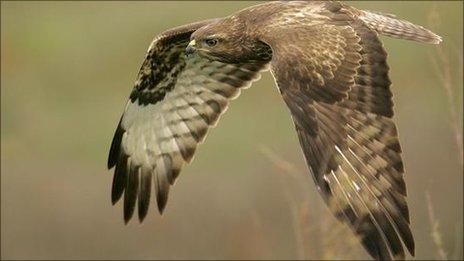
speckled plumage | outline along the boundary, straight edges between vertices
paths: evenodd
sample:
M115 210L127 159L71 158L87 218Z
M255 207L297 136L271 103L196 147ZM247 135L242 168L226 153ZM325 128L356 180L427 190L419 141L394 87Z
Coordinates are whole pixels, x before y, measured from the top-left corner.
M428 43L438 44L442 39L426 29L386 14L359 10L338 2L295 2L270 2L245 9L225 18L203 21L175 28L160 34L151 44L113 139L108 160L108 168L115 167L112 195L114 204L124 195L124 217L126 222L132 217L137 201L140 222L147 215L153 185L160 213L164 210L170 187L175 181L183 165L191 161L198 144L204 140L209 128L213 127L232 99L238 97L240 91L258 79L261 71L270 69L283 98L289 109L309 168L320 193L337 218L347 223L358 236L366 250L376 259L405 259L403 244L414 256L414 241L409 225L409 212L406 200L406 188L403 176L404 170L396 127L392 119L393 106L386 52L377 34ZM192 39L196 44L194 53L187 55L185 50ZM205 45L205 40L210 38L219 39L214 47Z

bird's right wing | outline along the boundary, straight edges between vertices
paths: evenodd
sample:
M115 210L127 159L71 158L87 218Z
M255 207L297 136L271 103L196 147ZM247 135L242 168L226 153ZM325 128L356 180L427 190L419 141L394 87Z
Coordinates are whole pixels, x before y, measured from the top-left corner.
M264 63L256 61L239 64L228 64L203 58L196 54L185 57L185 50L190 40L190 35L196 30L214 21L210 20L184 26L167 31L156 38L150 47L114 136L108 159L108 168L115 167L112 194L113 203L117 202L124 193L124 217L126 222L131 218L137 201L140 221L147 215L153 181L158 206L160 213L164 209L170 187L174 182L183 165L191 161L198 144L203 141L209 128L215 125L219 117L226 109L230 100L237 97L241 89L248 86L259 77L259 72L265 67Z

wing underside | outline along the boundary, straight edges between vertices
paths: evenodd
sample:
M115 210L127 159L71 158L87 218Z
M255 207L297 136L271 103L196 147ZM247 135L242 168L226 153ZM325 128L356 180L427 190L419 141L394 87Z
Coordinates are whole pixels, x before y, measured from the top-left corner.
M210 22L203 22L172 30L156 38L149 50L113 139L108 162L108 168L115 167L112 191L112 202L116 203L124 194L124 216L126 223L131 218L137 204L139 218L142 222L148 211L152 188L154 186L158 208L161 213L166 205L169 189L174 183L183 165L191 161L198 144L204 140L209 128L213 127L232 99L237 97L242 89L247 87L259 77L259 73L266 64L260 61L231 64L214 61L195 55L190 55L187 60L184 52L192 32Z

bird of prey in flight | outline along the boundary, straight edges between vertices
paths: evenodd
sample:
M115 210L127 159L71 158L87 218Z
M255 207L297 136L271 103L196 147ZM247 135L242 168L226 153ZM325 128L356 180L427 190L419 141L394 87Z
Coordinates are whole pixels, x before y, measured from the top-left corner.
M337 218L349 225L369 254L376 259L405 259L404 247L414 256L414 240L411 232L404 177L404 170L397 130L392 118L394 114L386 52L378 36L382 35L425 43L438 44L441 38L425 28L397 18L393 15L355 9L343 3L328 1L267 2L247 8L224 18L196 22L171 29L158 35L151 44L115 133L109 153L108 169L115 167L112 191L113 205L124 195L124 218L126 222L130 220L137 204L139 221L143 220L148 212L151 192L155 192L158 209L161 213L165 207L170 187L175 181L185 163L190 163L198 144L203 142L209 129L215 125L232 100L259 78L262 71L270 70L289 110L310 172L322 197Z

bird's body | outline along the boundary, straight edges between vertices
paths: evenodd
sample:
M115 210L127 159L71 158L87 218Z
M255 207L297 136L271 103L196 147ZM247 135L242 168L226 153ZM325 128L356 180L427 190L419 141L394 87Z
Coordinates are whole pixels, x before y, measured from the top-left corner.
M232 99L237 98L241 91L259 78L260 71L270 70L281 94L290 111L308 166L319 191L337 218L347 223L359 237L367 251L376 259L405 258L402 241L410 253L414 255L414 241L409 225L409 213L405 197L406 189L403 177L404 171L397 131L393 120L393 103L385 51L377 34L428 43L440 43L440 37L421 27L389 15L359 10L338 2L316 1L312 2L296 1L292 2L272 2L250 7L224 18L199 22L171 29L157 36L151 45L115 134L109 155L108 168L115 167L112 196L113 204L124 194L124 215L126 222L131 218L137 201L140 221L147 214L153 182L160 212L164 209L169 189L176 179L183 165L191 161L197 145L203 141L209 128L214 126Z

